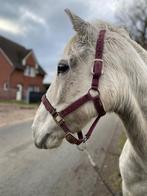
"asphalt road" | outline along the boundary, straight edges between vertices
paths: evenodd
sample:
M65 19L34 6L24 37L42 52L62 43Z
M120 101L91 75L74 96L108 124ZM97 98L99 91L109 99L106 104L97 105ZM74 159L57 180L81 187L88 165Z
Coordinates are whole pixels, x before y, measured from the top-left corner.
M90 165L86 155L82 152L78 151L76 147L65 142L58 149L50 150L39 150L33 145L31 129L31 122L24 123L0 128L0 196L94 196L95 191L98 180L96 173ZM100 149L102 148L107 149L115 132L120 129L120 122L118 118L114 115L107 115L101 119L97 127L88 144L89 151L90 151L98 165L100 168L102 166L105 156L105 152Z

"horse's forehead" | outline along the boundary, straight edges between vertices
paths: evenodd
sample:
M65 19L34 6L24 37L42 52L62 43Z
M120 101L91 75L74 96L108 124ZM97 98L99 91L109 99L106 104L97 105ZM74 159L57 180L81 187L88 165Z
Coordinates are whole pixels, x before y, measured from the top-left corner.
M64 54L68 54L69 55L73 52L74 48L77 48L78 44L78 42L79 40L77 35L76 35L71 38L70 39L67 43L64 49Z

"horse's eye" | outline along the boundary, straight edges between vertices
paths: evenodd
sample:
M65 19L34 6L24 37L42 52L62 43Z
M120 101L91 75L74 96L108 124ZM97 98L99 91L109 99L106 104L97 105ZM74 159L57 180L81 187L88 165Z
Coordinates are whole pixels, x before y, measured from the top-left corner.
M58 74L67 72L69 69L69 65L67 64L59 64L57 68L57 72Z

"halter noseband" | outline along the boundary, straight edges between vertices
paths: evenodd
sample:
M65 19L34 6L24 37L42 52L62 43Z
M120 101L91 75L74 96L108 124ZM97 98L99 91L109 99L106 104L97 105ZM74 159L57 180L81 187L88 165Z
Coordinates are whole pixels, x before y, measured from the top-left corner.
M52 116L57 125L65 132L65 137L68 142L72 144L80 145L82 142L84 143L88 140L92 133L97 123L101 116L105 115L106 112L105 111L103 107L102 103L100 99L100 94L98 89L99 83L99 79L102 73L103 59L102 61L104 42L105 30L101 30L96 44L96 51L95 56L93 69L92 74L93 75L91 87L88 91L88 93L84 95L65 108L65 109L59 112L55 111L57 110L51 105L45 94L42 98L42 101L46 109ZM64 117L71 113L87 102L89 101L92 101L96 110L98 114L98 115L92 124L85 136L83 137L82 131L80 131L76 134L78 134L78 139L72 135L72 134L64 119ZM95 96L92 95L92 91L96 92L98 94Z

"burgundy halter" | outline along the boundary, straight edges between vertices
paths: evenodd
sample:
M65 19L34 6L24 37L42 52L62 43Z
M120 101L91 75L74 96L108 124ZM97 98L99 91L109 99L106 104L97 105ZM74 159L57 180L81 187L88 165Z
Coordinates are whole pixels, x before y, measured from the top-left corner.
M42 101L46 109L52 116L54 120L57 124L65 133L65 137L68 142L72 144L80 145L82 142L84 143L88 140L92 133L98 121L101 116L105 115L105 112L102 103L100 99L100 94L98 89L99 83L99 79L102 73L102 71L103 59L102 61L104 42L105 30L101 30L99 34L99 38L98 38L96 46L96 50L94 62L93 71L93 75L91 87L88 91L88 93L84 95L74 102L68 106L63 110L59 112L57 112L55 108L54 108L44 94L43 98L42 96ZM78 139L72 135L72 133L67 125L65 119L64 121L64 117L71 113L87 102L89 101L93 101L93 103L98 114L98 115L92 124L85 136L83 137L82 131L80 131L76 134L78 134ZM97 92L97 94L98 95L94 96L90 93L93 91Z

